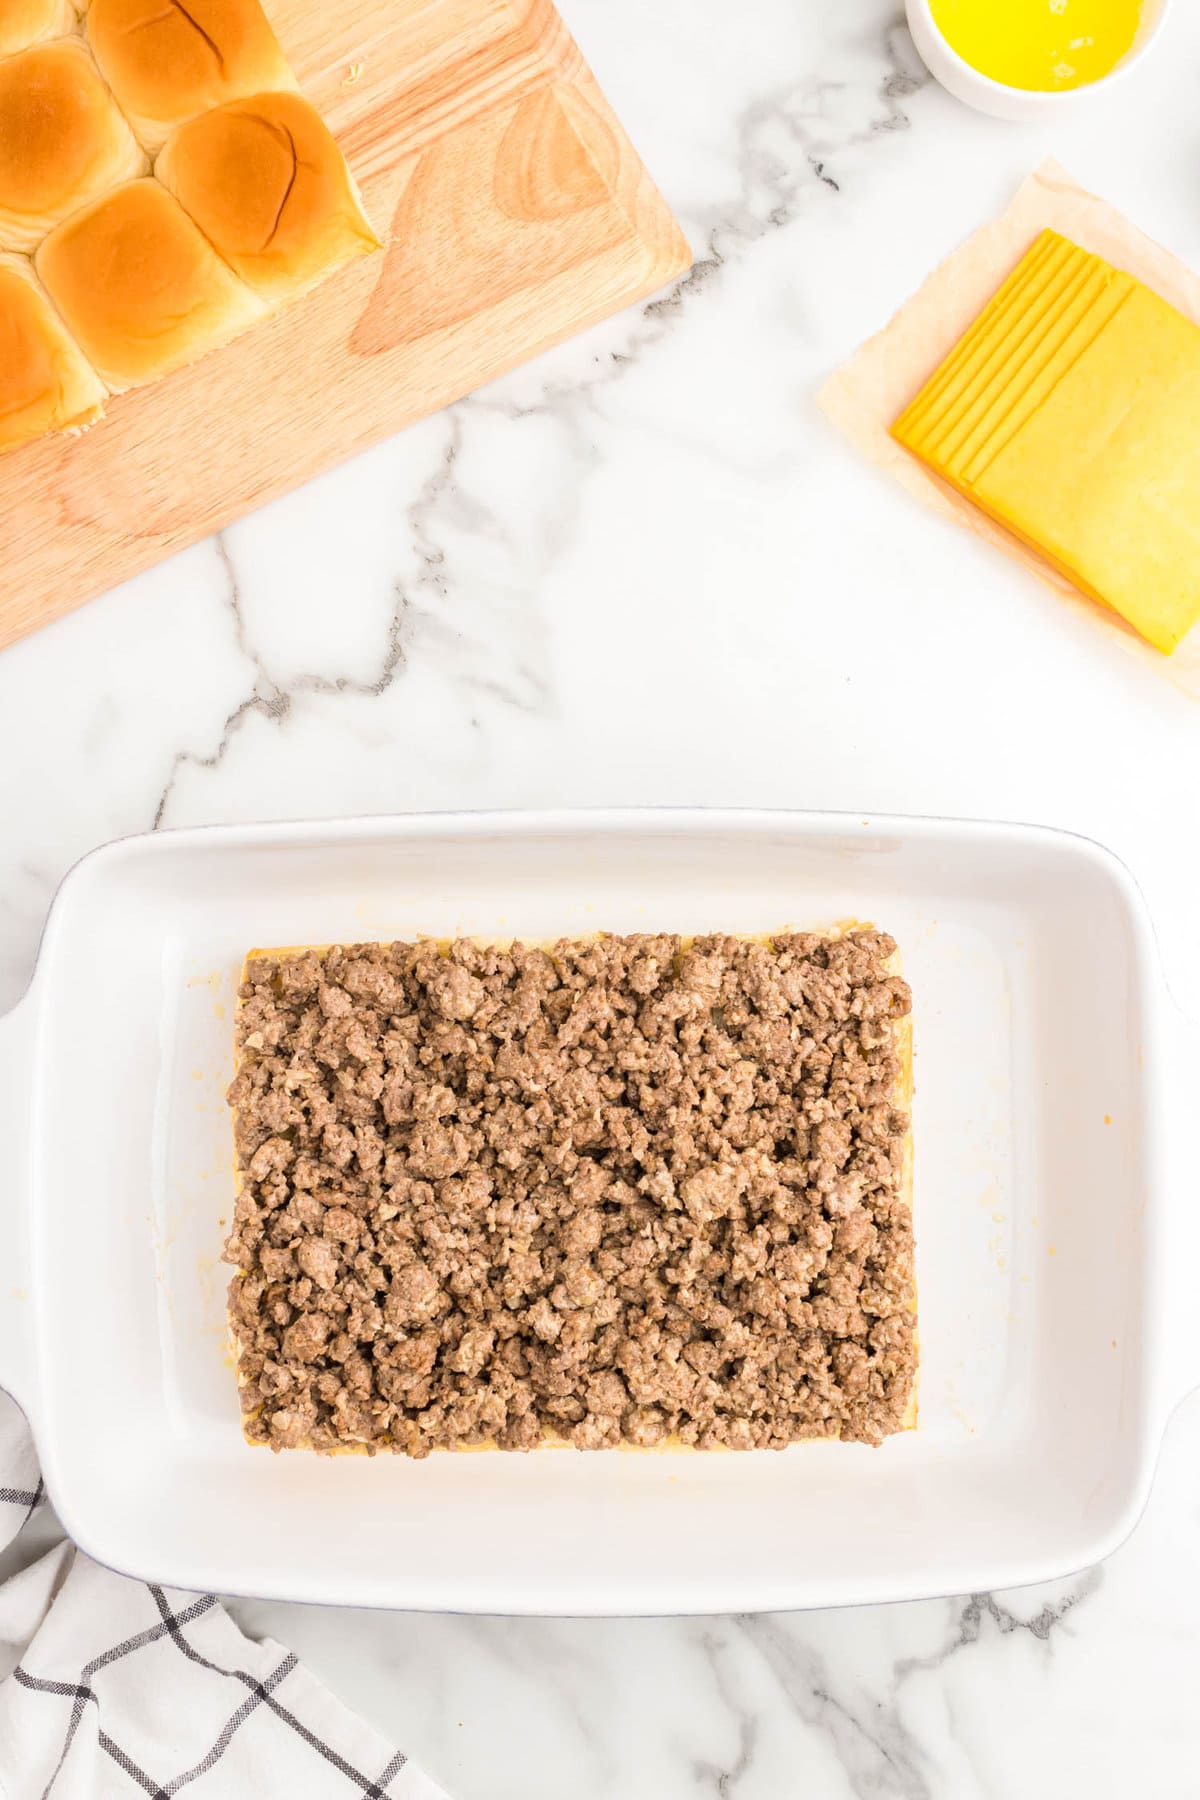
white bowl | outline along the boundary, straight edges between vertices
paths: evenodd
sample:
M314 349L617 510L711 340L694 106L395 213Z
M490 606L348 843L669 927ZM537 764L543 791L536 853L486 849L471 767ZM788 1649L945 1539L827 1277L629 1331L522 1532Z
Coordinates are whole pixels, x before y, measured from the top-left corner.
M918 53L932 75L952 95L978 111L1001 118L1028 122L1055 116L1115 87L1143 62L1152 45L1159 40L1171 0L1146 0L1134 46L1109 74L1081 87L1049 91L1023 89L987 77L962 58L950 45L934 20L929 0L905 0L909 29Z

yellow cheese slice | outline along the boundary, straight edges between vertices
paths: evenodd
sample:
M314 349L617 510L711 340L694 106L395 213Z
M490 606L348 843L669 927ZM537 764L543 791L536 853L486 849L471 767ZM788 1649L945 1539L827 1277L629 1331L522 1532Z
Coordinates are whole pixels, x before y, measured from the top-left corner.
M943 478L1046 557L1086 592L1118 612L1159 649L1169 653L1200 619L1200 329L1131 276L1052 233L1043 233L968 331L891 428L893 436Z
M1048 297L1045 309L1029 322L1029 330L1015 334L1002 360L981 373L984 378L972 384L949 426L927 445L956 473L988 439L993 428L1006 417L1047 372L1072 357L1077 332L1086 328L1091 309L1103 296L1103 282L1094 272L1085 267L1076 270L1064 288Z
M1086 350L1128 292L1129 278L1123 287L1106 283L1098 273L1089 272L1078 291L1067 301L1030 356L1006 383L993 383L975 410L966 432L960 434L949 455L955 472L971 483L1001 441L1008 441L1023 425L1062 376Z
M1041 293L1065 260L1070 247L1056 233L1044 232L1028 255L1024 257L912 403L896 420L896 429L914 434L923 426L928 425L942 407L952 402L963 377L972 373L997 344L1006 340L1019 327L1025 300Z
M957 403L976 374L1017 333L1024 329L1026 314L1061 278L1063 259L1054 255L1051 246L1043 256L1038 245L1013 273L1022 279L1002 289L897 421L897 428L912 435L931 429Z
M895 435L915 449L947 461L964 438L984 416L986 406L997 397L1003 403L1022 391L1056 353L1063 339L1102 290L1105 281L1086 254L1058 238L1064 254L1043 267L1036 280L1018 294L1006 309L1001 329L990 332L979 353L966 363L926 422L913 427L906 414L895 424Z
M1200 330L1152 292L1136 283L1130 296L1017 435L993 459L972 492L983 506L1047 555L1088 593L1115 609L1160 650L1170 653L1200 618Z

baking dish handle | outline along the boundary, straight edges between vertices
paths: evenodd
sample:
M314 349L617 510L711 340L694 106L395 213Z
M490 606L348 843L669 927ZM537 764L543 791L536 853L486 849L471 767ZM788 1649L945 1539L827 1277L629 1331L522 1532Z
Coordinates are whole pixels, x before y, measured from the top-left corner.
M3 1146L3 1160L0 1166L0 1383L30 1415L34 1400L35 1375L30 1231L31 1081L34 1002L30 992L13 1011L0 1016L0 1142Z
M1200 1161L1195 1154L1196 1128L1200 1120L1200 1024L1172 1004L1175 1028L1171 1062L1171 1117L1167 1241L1166 1245L1167 1283L1166 1403L1168 1414L1200 1385Z

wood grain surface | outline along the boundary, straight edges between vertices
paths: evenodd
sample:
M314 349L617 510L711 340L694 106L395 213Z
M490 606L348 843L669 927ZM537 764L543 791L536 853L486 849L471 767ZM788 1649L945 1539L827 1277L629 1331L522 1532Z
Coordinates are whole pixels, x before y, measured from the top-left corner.
M386 248L340 272L310 295L227 347L149 389L114 398L104 420L77 438L50 438L0 456L0 646L10 643L280 493L669 281L691 262L686 243L549 0L267 0L268 12L305 92L321 110L343 147Z

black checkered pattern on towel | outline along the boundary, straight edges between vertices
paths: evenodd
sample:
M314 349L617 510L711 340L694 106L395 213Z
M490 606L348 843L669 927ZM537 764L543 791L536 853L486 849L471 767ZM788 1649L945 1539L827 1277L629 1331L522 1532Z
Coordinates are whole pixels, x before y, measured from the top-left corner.
M200 1800L255 1794L255 1800L301 1800L309 1794L359 1800L445 1800L438 1788L316 1683L290 1651L244 1638L212 1595L195 1596L129 1580L97 1566L66 1542L58 1542L0 1586L0 1641L21 1652L15 1664L0 1665L0 1792L12 1800L53 1800L61 1792L166 1797L193 1789ZM37 1514L44 1494L23 1420L7 1397L0 1393L0 1548L14 1541Z

